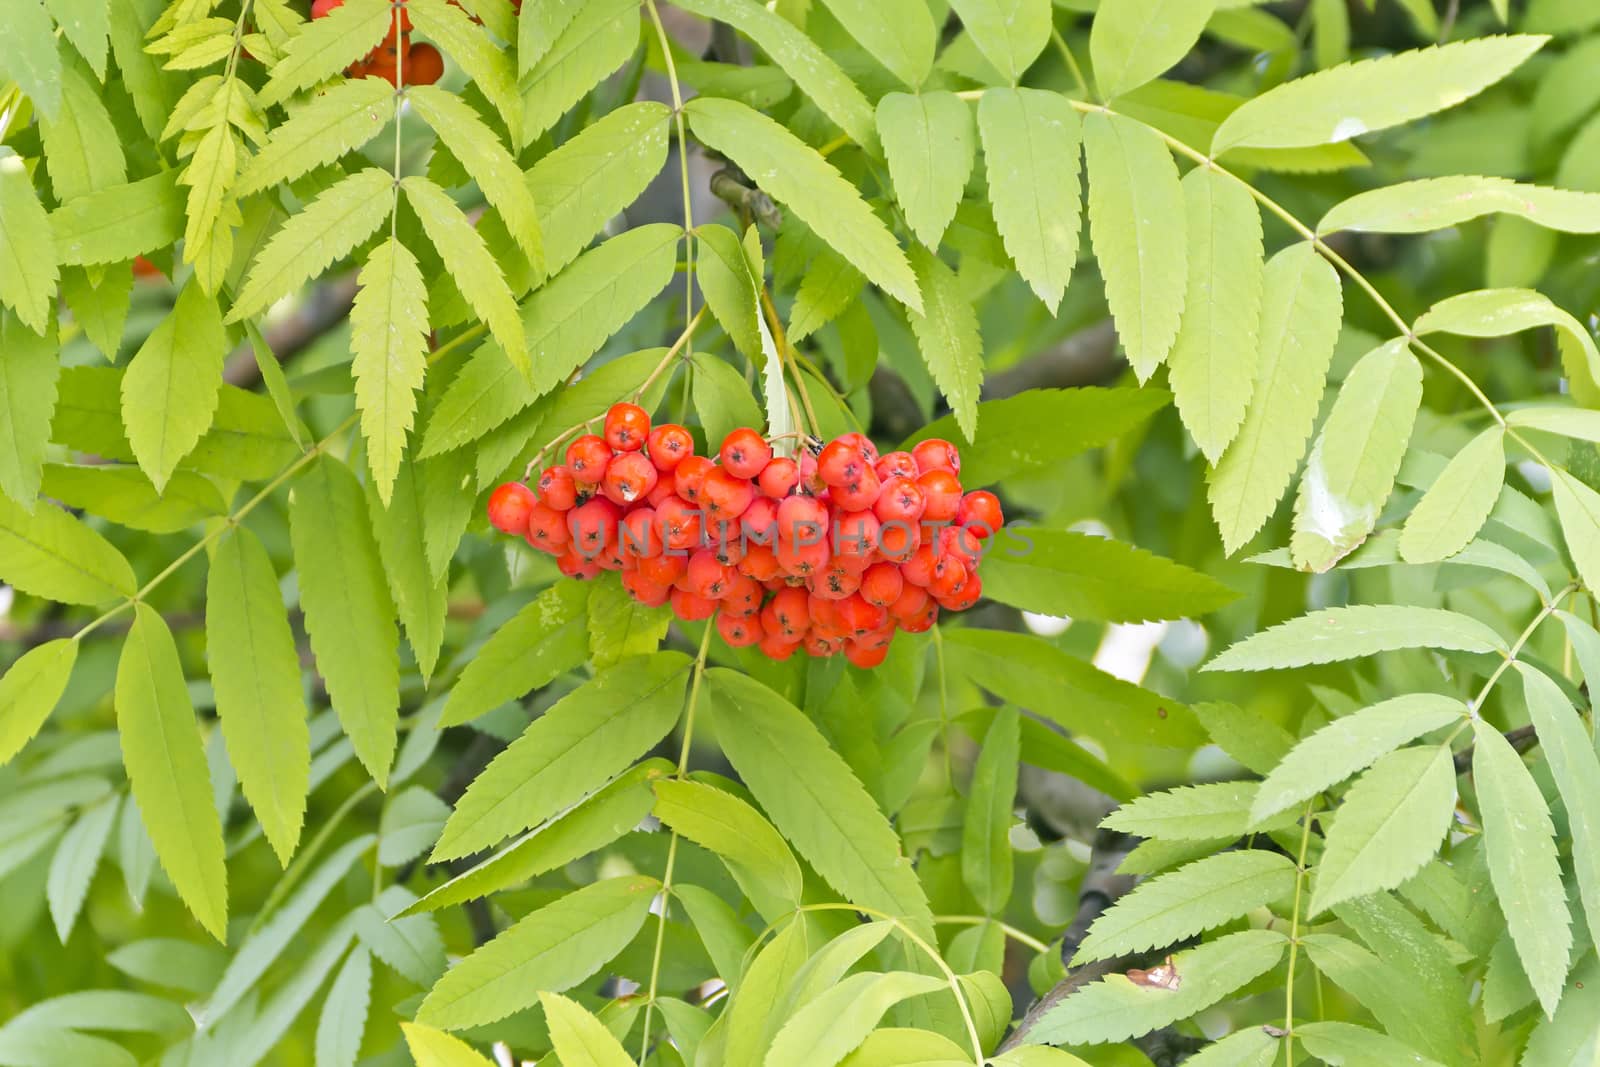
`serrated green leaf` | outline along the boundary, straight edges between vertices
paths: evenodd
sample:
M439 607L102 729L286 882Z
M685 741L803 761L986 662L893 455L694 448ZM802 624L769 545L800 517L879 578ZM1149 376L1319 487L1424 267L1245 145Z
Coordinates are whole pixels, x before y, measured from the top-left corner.
M989 195L997 229L1018 270L1049 309L1056 311L1076 261L1080 236L1080 146L1083 126L1075 109L1060 95L1031 89L991 89L979 100L978 125L983 144Z
M1456 790L1454 765L1448 745L1403 748L1381 758L1351 786L1327 831L1325 852L1315 872L1310 908L1313 915L1349 899L1399 886L1431 859L1451 822Z
M1089 177L1088 211L1091 237L1122 347L1140 380L1146 381L1168 354L1176 338L1187 291L1187 248L1184 196L1171 154L1152 130L1115 114L1093 113L1084 120L1084 141Z
M1578 572L1586 585L1600 579L1600 494L1564 470L1558 468L1553 471L1554 498L1563 536Z
M310 748L305 701L301 689L299 659L274 568L259 540L247 528L237 527L216 544L206 586L206 629L208 660L218 715L232 765L244 792L281 864L286 867L299 839L309 786Z
M434 793L419 786L410 786L387 798L379 823L379 862L387 866L398 866L416 859L430 846L449 814L450 807ZM404 748L396 768L406 762Z
M169 171L125 185L109 188L74 199L49 214L49 225L56 254L62 264L117 264L176 242L184 233L184 199L178 190L175 171Z
M1415 1067L1438 1067L1437 1061L1419 1055L1407 1045L1386 1034L1347 1022L1322 1021L1296 1025L1295 1036L1310 1054L1338 1067L1346 1064L1356 1067L1367 1064L1409 1064Z
M195 267L197 281L210 293L215 293L232 255L232 226L242 221L237 207L229 193L236 178L242 147L236 134L227 125L217 125L202 135L178 181L189 188L186 200L183 260Z
M1048 44L1052 25L1050 4L1044 0L952 0L951 6L978 49L1007 82L1015 85Z
M934 253L919 245L912 248L910 257L921 296L921 311L908 308L907 315L922 355L933 377L952 409L964 437L969 440L977 439L978 398L983 376L982 342L976 314L953 271Z
M755 275L743 244L738 235L724 225L708 224L697 228L695 234L697 245L696 268L699 281L707 304L740 353L756 363L761 359L758 298L761 282Z
M368 238L391 214L393 178L387 171L370 166L336 183L283 224L257 256L226 320L231 323L260 312L316 276Z
M370 1005L372 977L371 956L366 948L358 947L349 954L335 979L321 1008L316 1033L315 1054L317 1067L354 1067L358 1055Z
M163 490L181 460L191 452L213 423L219 400L224 360L228 347L219 306L195 281L181 291L171 312L151 333L132 360L121 382L122 421L136 460L159 492Z
M1282 1040L1261 1025L1234 1032L1202 1049L1185 1061L1187 1067L1271 1067L1276 1061Z
M904 1000L934 992L946 985L940 977L906 972L865 972L849 975L797 1011L777 1033L763 1063L771 1067L833 1067L866 1037L890 1008Z
M1075 965L1167 946L1240 917L1250 911L1292 895L1296 879L1295 865L1289 858L1273 852L1255 849L1216 854L1140 884L1094 921L1073 960Z
M51 21L41 4L32 0L0 5L0 38L9 44L0 59L0 73L15 81L45 116L55 116L61 104L61 63L53 35Z
M428 562L425 541L426 518L425 503L420 491L420 477L414 461L408 455L401 460L388 506L376 498L376 489L368 482L368 507L391 596L424 682L430 681L442 646L447 612L448 571L435 576Z
M859 297L865 282L864 276L843 257L826 248L820 248L802 278L792 306L788 337L791 342L797 342L811 335L852 307L859 307Z
M1175 619L1204 615L1234 600L1238 594L1209 576L1120 541L1069 531L1026 529L1000 534L983 560L982 573L986 597L1035 613L1118 622Z
M1209 1007L1277 964L1288 942L1281 933L1268 930L1248 930L1230 934L1173 956L1171 962L1179 981L1176 990L1153 983L1139 984L1122 974L1112 974L1080 989L1042 1017L1028 1035L1034 1041L1064 1044L1115 1042L1138 1036Z
M926 5L918 0L824 0L824 5L852 37L883 66L912 89L918 88L927 77L932 67L938 32Z
M564 380L666 286L673 273L681 229L664 223L633 228L580 257L528 299L521 313L534 375L531 386L495 344L478 347L449 386L429 420L420 454L423 459L476 440L524 409Z
M492 1022L535 1003L540 993L562 991L592 975L630 942L642 926L660 886L652 877L626 876L593 883L536 910L450 968L433 987L416 1012L419 1021L446 1029L460 1029Z
M88 62L99 80L104 81L110 29L110 4L105 0L46 0L46 6L53 16L63 35Z
M384 0L347 0L322 17L303 24L284 47L282 57L271 67L271 76L260 94L261 104L268 106L282 102L294 93L330 79L364 57L380 44L394 21L393 8Z
M46 897L54 926L61 942L65 944L69 938L109 839L119 808L119 797L114 796L96 804L83 813L64 834L49 867L46 885Z
M440 0L418 0L413 4L408 1L408 10L418 32L435 42L443 52L455 61L498 111L508 130L517 131L523 122L523 101L518 97L515 61L491 40L466 12L456 5Z
M417 985L428 986L443 974L447 965L445 947L434 917L429 915L391 916L417 901L415 896L403 887L395 885L384 890L378 900L357 910L352 917L361 942L380 960L393 971Z
M218 941L226 941L227 891L222 830L211 795L210 775L174 640L161 615L145 603L135 605L135 622L126 639L117 670L114 700L125 766L145 826L162 865L189 910Z
M655 802L653 812L669 828L723 858L748 900L771 922L791 913L801 903L802 879L800 868L784 839L760 813L738 797L703 783L663 778L654 783Z
M1479 719L1474 724L1473 780L1476 786L1489 873L1498 903L1523 968L1547 1017L1553 1015L1564 986L1572 937L1569 914L1557 854L1554 829L1541 791L1519 756L1497 728ZM1591 744L1583 748L1592 756Z
M1389 497L1406 450L1422 394L1422 369L1402 337L1377 348L1362 358L1343 381L1302 475L1295 505L1291 557L1301 570L1325 571L1362 543L1376 525L1380 511Z
M536 274L543 274L544 264L538 213L528 185L515 160L476 111L455 94L432 86L413 86L408 89L407 98L477 184L490 204L498 210L514 240L527 257Z
M650 607L635 600L615 577L608 575L591 586L587 604L590 659L596 669L605 669L628 657L654 652L665 637L672 617L670 608L665 605Z
M626 62L637 47L640 34L640 14L632 0L593 0L578 6L548 50L521 80L522 114L519 143L525 145L537 140L587 93Z
M40 202L22 158L14 153L0 154L0 259L0 302L14 310L18 318L35 333L44 334L49 326L49 312L58 276L56 248L49 219ZM30 7L30 1L12 7Z
M561 582L551 587L499 628L473 656L454 685L440 719L440 727L458 725L544 685L582 662L587 654L587 586L577 582Z
M492 1061L476 1052L465 1042L447 1033L414 1023L402 1022L401 1027L409 1051L419 1067L492 1067Z
M1181 61L1197 42L1215 7L1213 0L1123 0L1119 3L1109 3L1099 10L1092 24L1089 45L1095 81L1103 98L1113 99L1154 79Z
M870 151L876 146L872 107L860 90L830 56L791 22L755 0L685 0L679 7L708 19L726 23L745 35L793 79L808 99L860 146Z
M582 0L553 0L549 3L528 5L527 9L518 12L516 45L519 77L524 76L551 48L563 30L583 4Z
M1293 148L1339 142L1413 120L1458 104L1505 77L1545 43L1546 38L1528 35L1482 37L1343 65L1280 85L1246 102L1223 121L1210 144L1213 155L1238 147Z
M131 303L133 280L131 271L115 270L105 273L97 282L92 281L87 270L69 266L61 275L62 296L71 311L74 320L82 326L84 333L109 362L115 362L121 349L124 328Z
M889 93L878 101L876 120L896 198L910 227L922 243L935 250L956 211L975 159L975 140L971 107L951 92L940 91L923 94Z
M684 106L695 133L704 143L731 158L761 189L785 204L828 245L841 254L878 286L917 313L923 311L916 280L898 243L850 182L814 150L775 121L736 101L700 96Z
M719 444L731 431L742 426L761 427L764 421L761 408L742 375L723 359L704 351L694 353L692 385L695 414L699 416L708 441Z
M1241 671L1271 670L1354 659L1382 652L1408 648L1428 648L1474 652L1504 652L1505 645L1498 635L1481 621L1449 610L1397 605L1360 605L1319 610L1274 626L1236 642L1204 666L1202 670Z
M1305 450L1315 420L1324 383L1336 343L1342 314L1342 297L1338 275L1309 243L1295 244L1273 256L1266 265L1254 391L1239 432L1209 476L1209 499L1226 550L1231 554L1252 537L1272 514Z
M433 862L471 854L540 823L589 794L644 753L672 728L681 713L689 658L673 651L626 659L568 694L536 720L473 781L461 798L432 852Z
M983 740L981 751L974 765L963 825L961 863L963 880L986 915L1003 915L1012 895L1013 859L1009 838L1016 796L1020 742L1019 712L1008 706L997 712Z
M1264 271L1260 214L1245 185L1208 167L1195 167L1182 181L1186 207L1189 255L1187 292L1179 332L1169 357L1169 378L1180 415L1207 461L1215 464L1241 427L1255 383Z
M937 436L958 443L963 461L962 480L967 489L975 488L1047 468L1085 450L1103 445L1140 425L1171 398L1160 389L1108 389L1087 387L1070 389L1031 389L1009 398L979 402L976 413L986 429L981 442L975 443L961 436L954 414L943 416L907 439L901 446L908 449L916 442ZM1030 428L1044 424L1057 429L1045 436Z
M719 667L705 674L718 737L728 758L777 827L822 876L849 900L899 916L919 933L931 931L932 922L926 897L885 817L839 755L831 749L819 731L799 710L757 681Z
M1538 292L1522 289L1491 289L1465 293L1439 302L1416 320L1415 333L1447 332L1472 337L1497 337L1545 326L1554 327L1563 367L1570 381L1572 394L1584 405L1592 406L1600 402L1600 353L1590 332L1572 316Z
M635 1062L604 1023L574 1001L556 993L540 992L539 999L548 1025L555 1054L559 1056L564 1067L630 1067Z
M378 77L345 78L292 113L291 118L275 127L269 139L242 169L233 190L240 196L267 189L282 182L291 181L360 147L376 136L393 116L393 86Z
M1330 209L1317 225L1319 234L1342 230L1401 234L1424 233L1448 228L1491 214L1511 215L1552 230L1573 233L1600 233L1600 194L1521 183L1504 178L1475 176L1447 176L1402 182L1359 193Z
M350 469L326 453L310 464L295 482L290 498L290 527L306 629L332 703L360 761L381 788L386 782L396 742L399 699L398 637L394 612L361 486Z
M0 399L0 422L7 430L0 438L0 492L24 509L31 510L40 489L44 460L50 437L50 425L57 401L57 384L60 372L53 322L47 335L34 334L12 311L0 307Z
M0 579L28 594L63 603L95 604L119 597L132 597L138 585L131 568L119 551L94 530L60 508L48 504L40 505L31 515L6 498L0 496Z
M1105 827L1144 837L1177 840L1202 840L1212 838L1236 838L1258 829L1277 829L1295 824L1295 814L1288 813L1275 819L1266 827L1253 827L1250 814L1259 783L1236 781L1179 787L1162 792L1147 794L1117 808L1101 823Z
M1438 561L1454 555L1465 548L1483 526L1500 495L1505 475L1504 428L1496 424L1479 434L1451 460L1414 507L1402 529L1398 547L1401 556L1407 563L1418 564Z
M65 691L78 653L78 641L70 638L61 638L40 644L24 653L0 675L0 766L8 763L39 730Z
M1328 724L1296 745L1264 780L1252 806L1252 820L1262 821L1325 790L1366 767L1395 748L1426 733L1469 718L1469 709L1457 699L1437 694L1413 693L1385 700Z
M52 188L59 203L103 188L126 183L126 163L117 133L98 87L93 84L79 66L69 65L62 70L63 105L55 118L41 118L40 130L49 164ZM100 14L105 17L104 5Z
M358 276L359 288L350 314L352 370L370 467L379 496L388 507L416 409L415 392L421 388L427 365L427 331L426 287L414 256L393 236L373 249Z

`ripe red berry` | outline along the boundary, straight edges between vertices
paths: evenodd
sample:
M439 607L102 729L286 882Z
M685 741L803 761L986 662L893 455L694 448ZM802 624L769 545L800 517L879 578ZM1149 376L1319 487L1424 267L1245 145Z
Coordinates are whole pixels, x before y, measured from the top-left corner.
M743 511L738 520L738 526L742 540L746 542L747 549L755 544L775 544L778 530L779 518L779 502L769 497L757 496Z
M756 493L753 484L746 478L738 476L725 467L713 467L705 476L699 489L699 502L709 519L738 519L755 499Z
M443 57L437 48L426 42L410 46L406 56L404 76L407 83L414 85L433 85L443 76L444 68Z
M546 469L541 475L537 485L539 497L545 504L558 511L566 511L575 506L578 498L578 487L570 469L564 465L557 465Z
M871 556L878 548L880 529L880 523L871 511L857 511L841 514L836 518L833 533L835 553L840 556L864 558Z
M937 468L921 474L916 483L924 498L923 520L935 522L947 522L954 520L959 509L962 495L961 485L955 474L944 468Z
M667 603L672 590L670 586L653 582L639 571L624 570L621 577L622 583L634 599L647 606L657 607Z
M817 459L818 475L824 483L830 486L838 486L856 482L871 469L860 449L841 438L833 441L824 447Z
M937 542L930 542L919 546L901 565L902 576L906 582L918 587L927 587L933 578L935 568L940 558Z
M841 600L858 591L860 587L860 577L846 568L840 567L835 561L825 570L809 579L809 585L815 595L827 600Z
M761 610L765 591L760 582L744 574L735 573L724 591L722 598L725 612L731 611L737 614L754 615Z
M707 457L691 455L682 460L674 470L675 488L677 495L691 503L698 503L700 490L706 478L715 467L713 461Z
M862 575L860 589L863 599L874 605L889 608L900 598L905 587L905 583L899 567L890 562L879 562L871 565Z
M566 513L566 519L571 536L573 549L588 559L595 558L606 546L616 544L620 509L605 497L596 497Z
M744 558L739 561L737 568L740 572L759 582L768 582L783 575L783 569L776 556L775 547L764 544L751 544L747 546Z
M542 503L536 503L530 511L525 538L531 546L553 554L560 554L570 542L570 533L566 520L566 514Z
M798 587L787 587L778 591L761 610L762 624L767 633L781 636L788 641L798 641L807 631L811 623L811 617L808 605L809 597L806 590Z
M494 527L503 533L520 535L526 532L529 514L537 501L535 494L523 483L509 482L499 486L491 493L487 507L489 520Z
M579 554L571 544L557 559L558 570L567 577L585 580L591 580L599 575L601 569L595 561Z
M800 645L798 641L793 642L787 641L778 636L767 634L760 641L758 646L761 652L769 658L780 662L789 659Z
M830 558L830 551L826 540L807 542L799 540L781 541L776 551L776 558L787 574L797 577L808 577L826 568Z
M869 467L874 466L880 458L876 445L865 435L859 432L852 432L842 435L838 440L858 449L865 459Z
M935 438L923 441L914 446L912 453L918 466L919 473L926 473L932 470L943 469L954 475L958 475L960 471L960 460L958 451L950 442Z
M930 597L924 588L908 583L903 586L900 596L888 606L890 614L897 622L910 618L914 618L924 611L930 601Z
M880 628L888 622L888 612L882 607L869 603L858 594L853 594L839 601L835 606L835 613L848 636L858 636Z
M914 525L922 518L926 506L923 491L913 479L902 475L896 475L884 481L873 506L874 513L884 523L896 521Z
M687 559L682 553L662 552L648 556L638 556L637 561L638 574L652 582L665 586L672 586L681 578L687 567Z
M669 496L655 506L656 519L662 534L663 541L668 549L682 551L699 543L702 528L700 511L691 504L677 496Z
M616 403L609 409L603 424L603 433L606 443L617 452L634 452L643 449L651 430L650 416L643 408L631 403Z
M313 0L310 11L311 16L313 20L325 17L343 4L344 0Z
M696 621L710 618L717 611L718 602L674 587L669 595L672 608L677 617L685 621Z
M757 479L759 491L766 496L780 500L788 496L799 482L800 469L794 460L786 457L773 457L761 471Z
M874 466L875 471L884 482L894 477L906 477L914 480L919 473L915 459L910 452L896 451L881 456Z
M921 532L918 524L897 520L881 521L878 538L879 544L879 552L885 559L901 563L907 561L921 544Z
M848 483L831 486L829 492L831 501L844 511L860 511L872 508L881 490L881 482L871 468L863 469L859 476Z
M877 645L853 639L844 643L843 654L850 663L860 669L871 669L881 664L887 656L888 644Z
M628 506L645 497L655 488L659 477L657 469L650 460L638 451L624 451L614 456L607 466L601 485L602 492L611 500L621 506Z
M585 434L574 440L569 446L566 454L567 464L576 483L594 487L600 483L613 455L612 449L599 435Z
M618 551L624 560L659 556L664 548L662 537L656 518L656 513L653 508L646 506L632 509L619 521L618 534Z
M949 526L940 530L939 545L941 553L950 555L960 560L970 572L978 565L983 553L983 545L976 533L971 530L957 526Z
M999 500L993 493L983 490L976 490L965 494L962 498L955 520L958 525L969 530L980 539L987 538L1002 527L1004 522L1003 512Z
M684 581L690 592L708 599L719 600L737 575L736 571L719 561L711 549L701 548L690 555Z
M933 566L927 586L928 592L937 599L949 598L961 592L967 580L967 568L961 560L953 555L942 554Z
M938 598L939 607L952 611L964 611L976 604L981 597L981 580L979 575L975 573L969 573L963 586L953 595Z
M790 496L781 501L777 511L778 534L781 541L811 543L826 539L828 527L828 509L814 497L800 496Z
M722 442L719 455L723 468L736 477L753 480L760 474L772 458L772 449L756 430L746 427L741 427L729 433Z
M648 434L647 445L650 458L660 471L671 471L694 452L694 441L688 430L678 424L658 424Z
M758 622L750 616L732 614L725 608L717 614L715 625L720 635L729 646L735 648L750 646L758 643L764 635Z

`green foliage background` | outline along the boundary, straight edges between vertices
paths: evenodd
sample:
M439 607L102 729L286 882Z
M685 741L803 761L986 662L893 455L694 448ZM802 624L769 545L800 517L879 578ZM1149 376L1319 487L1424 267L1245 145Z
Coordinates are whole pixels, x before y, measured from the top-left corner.
M568 1067L815 1067L1593 1063L1600 1038L1600 773L1587 680L1600 672L1600 357L1593 336L1600 201L1600 10L1586 0L1099 0L525 0L406 0L414 30L448 57L438 87L343 76L395 23L386 0L351 0L316 22L293 0L5 0L0 23L0 791L0 1065L485 1065L492 1055ZM635 397L714 444L733 426L960 443L967 487L992 486L1026 525L983 562L984 603L896 645L873 672L801 656L774 664L632 602L613 578L577 584L482 520L487 490L547 456L616 400Z

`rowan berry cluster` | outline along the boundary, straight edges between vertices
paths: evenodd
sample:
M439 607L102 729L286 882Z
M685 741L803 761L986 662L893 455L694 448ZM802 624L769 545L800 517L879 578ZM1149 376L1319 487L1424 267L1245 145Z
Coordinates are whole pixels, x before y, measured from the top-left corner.
M633 598L652 607L668 603L682 620L711 619L730 647L757 646L772 659L787 659L799 647L815 657L842 653L858 667L880 664L896 631L923 632L935 625L940 609L959 611L974 605L982 593L978 569L984 541L1002 526L998 498L986 491L963 492L958 451L945 440L925 440L912 450L881 454L862 433L847 434L796 458L774 455L772 444L751 428L736 429L724 439L716 456L697 455L690 431L674 423L652 426L647 412L632 403L618 403L608 411L601 434L587 433L569 444L564 462L542 470L535 490L515 481L497 486L487 504L491 524L554 556L563 574L584 579L614 569Z
M409 36L413 25L402 1L395 4L397 14L384 40L366 56L346 69L346 74L352 77L380 76L398 88L402 79L409 85L428 85L437 82L444 72L442 55L433 45L426 43L411 44ZM343 4L344 0L313 0L310 17L317 19L324 17Z

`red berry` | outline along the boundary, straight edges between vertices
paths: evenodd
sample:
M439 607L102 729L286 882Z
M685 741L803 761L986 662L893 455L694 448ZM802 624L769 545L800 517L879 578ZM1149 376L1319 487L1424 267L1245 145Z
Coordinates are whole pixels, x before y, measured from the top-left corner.
M719 561L712 550L702 548L690 555L684 581L690 592L708 599L720 599L738 573L731 568Z
M778 591L761 611L762 624L767 633L782 636L785 640L798 641L805 634L811 623L808 594L804 589L797 587L787 587Z
M567 511L577 504L578 492L577 485L570 469L564 465L557 465L546 469L541 475L537 484L539 497L546 504L557 511Z
M758 646L761 652L769 658L776 661L784 661L791 657L799 645L798 641L792 642L771 634L766 634L760 641Z
M819 635L812 635L802 642L802 646L808 655L818 658L826 658L837 654L844 646L845 640L843 636L835 637Z
M672 591L670 586L653 582L638 571L626 571L622 573L622 583L634 599L647 606L656 607L666 604Z
M608 499L596 497L566 513L566 518L574 550L591 559L597 556L607 546L616 544L620 509Z
M939 613L939 606L931 599L920 611L910 616L897 618L900 628L904 631L910 633L922 633L928 631L936 624Z
M789 495L799 482L800 469L794 460L786 457L775 457L762 469L757 479L759 491L766 496L781 500Z
M747 543L747 551L751 544L764 544L775 545L779 523L779 502L767 496L757 496L739 517L738 522L742 537Z
M949 526L940 530L939 547L941 553L950 555L960 560L970 572L976 568L982 556L983 545L977 534L971 530L957 526Z
M846 642L843 649L844 656L851 664L860 669L871 669L881 664L887 656L888 644L876 645L853 639Z
M646 506L632 509L620 521L618 531L618 549L624 559L638 559L660 555L664 547L654 508Z
M671 476L671 472L661 471L658 475L658 479L655 485L646 497L646 503L653 508L669 497L675 496L675 479Z
M908 560L921 544L921 530L916 524L899 520L881 521L878 537L879 553L886 559L902 563Z
M487 507L489 520L494 527L503 533L520 535L526 532L530 512L538 501L532 490L522 483L510 482L499 486L491 493Z
M914 480L919 473L915 459L910 452L898 451L882 455L874 466L875 471L884 482L894 477L906 477Z
M948 522L956 518L962 496L961 485L955 474L946 469L938 468L926 472L919 476L916 483L923 495L925 503L922 517L926 520L936 522Z
M723 594L724 610L744 615L754 615L761 610L765 591L761 584L755 579L741 573L736 573L727 586Z
M968 574L966 566L960 559L953 555L943 553L933 566L927 586L928 592L937 599L948 598L960 593L966 583Z
M871 469L860 449L841 438L833 441L824 447L817 460L818 474L822 481L829 486L838 486L856 482Z
M979 539L987 538L1002 527L1004 520L1001 505L995 494L984 490L977 490L964 494L955 518L957 525L970 530Z
M553 554L560 554L570 542L570 533L566 520L566 514L542 503L536 503L530 512L525 538L534 547Z
M700 510L677 496L669 496L655 506L656 519L662 534L663 541L668 549L682 551L699 543L702 529Z
M444 72L444 64L442 54L432 44L420 43L410 47L406 56L405 79L408 84L417 85L432 85L442 77Z
M604 495L620 506L627 506L647 496L656 486L658 479L658 471L648 458L638 451L625 451L616 455L607 466L601 485Z
M941 557L936 543L931 542L919 546L901 566L902 576L906 582L918 587L927 587L933 579L935 568Z
M650 416L643 408L631 403L617 403L610 408L604 420L603 433L606 443L617 452L634 452L643 449L651 430Z
M797 577L808 577L826 568L830 558L830 551L825 539L813 542L796 541L780 542L775 554L778 562L788 574Z
M824 599L838 601L858 591L861 583L858 575L834 564L810 579L810 586L815 595Z
M676 494L691 503L698 503L700 490L706 478L715 467L713 461L706 457L691 455L682 460L674 470Z
M814 497L792 496L780 501L777 512L778 533L780 541L810 543L826 540L828 517L827 508Z
M738 563L737 568L740 572L759 582L766 582L782 576L783 569L776 556L774 547L764 544L751 544L747 548L743 559Z
M696 621L710 618L717 610L718 606L717 602L674 587L670 594L672 608L677 617L685 621Z
M881 484L876 474L869 468L864 470L857 478L847 483L830 487L830 498L840 508L847 511L860 511L872 508L881 490Z
M925 497L915 480L902 475L897 475L885 480L873 505L874 514L883 522L899 521L908 524L915 524L922 518L925 507Z
M878 548L880 523L871 511L858 511L842 514L836 519L834 531L834 549L837 555L861 558L870 557Z
M943 469L954 475L958 475L960 471L960 459L956 447L946 440L934 438L923 441L914 446L912 453L918 466L919 473L926 473L932 470Z
M880 457L876 446L869 437L859 432L849 432L837 439L858 449L865 459L869 467L875 466Z
M835 606L835 614L849 636L857 636L876 630L888 622L888 612L882 607L869 603L858 594L853 594L841 600Z
M981 597L981 581L979 575L975 573L969 573L965 582L959 591L949 596L937 598L940 607L952 611L964 611L976 604Z
M566 455L567 465L575 482L583 485L594 486L600 483L613 455L612 449L599 435L587 434L577 438L569 445Z
M905 583L899 567L889 562L880 562L871 565L861 577L860 591L864 599L874 605L890 608L900 597L905 587Z
M686 458L694 454L694 441L688 430L677 424L661 424L652 429L648 436L648 449L651 460L661 471L672 471Z
M755 479L773 458L771 447L756 430L746 427L741 427L729 433L722 442L719 455L722 466L735 476L746 479Z
M313 20L325 17L333 10L341 6L345 0L313 0L310 11L311 16Z
M558 568L566 577L586 580L591 580L599 575L601 567L594 560L586 558L577 552L571 544L557 559Z
M807 600L807 613L811 621L810 633L828 637L844 637L847 633L845 625L838 615L835 602L811 593Z
M731 647L737 648L757 644L764 636L758 623L749 616L730 614L725 608L716 615L716 627L725 642Z
M639 574L650 581L665 586L672 586L685 572L687 565L687 558L681 553L662 552L654 555L637 557L637 569Z
M888 606L891 616L897 621L915 617L922 613L930 602L930 598L924 588L910 584L905 584L899 597Z
M755 489L750 481L733 473L726 467L714 467L705 476L699 490L699 501L708 518L730 520L739 518L755 498Z

